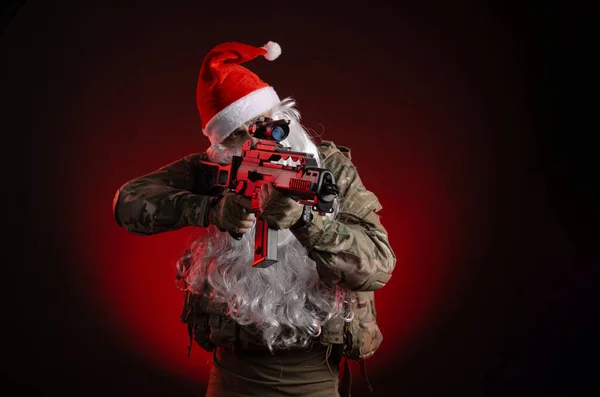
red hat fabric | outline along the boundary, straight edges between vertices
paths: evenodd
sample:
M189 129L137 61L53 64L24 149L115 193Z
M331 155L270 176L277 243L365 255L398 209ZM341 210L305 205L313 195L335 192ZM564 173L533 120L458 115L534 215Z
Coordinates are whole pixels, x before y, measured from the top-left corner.
M248 69L240 65L261 55L270 60L276 59L281 53L281 47L276 43L270 41L262 47L257 47L236 42L226 42L215 47L206 55L200 70L196 94L197 105L202 123L203 134L207 136L212 144L219 143L235 130L248 121L259 116L279 103L280 99L273 88Z

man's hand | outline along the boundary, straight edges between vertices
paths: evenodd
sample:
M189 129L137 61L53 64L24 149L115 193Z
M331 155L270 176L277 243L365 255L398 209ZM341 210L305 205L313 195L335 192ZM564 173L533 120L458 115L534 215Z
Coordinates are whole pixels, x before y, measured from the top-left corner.
M262 186L260 194L260 206L261 218L265 220L270 227L277 230L282 229L288 229L298 221L302 215L304 206L287 196L278 191L271 183Z
M252 227L255 221L255 215L247 210L250 208L250 200L233 192L228 191L220 199L210 210L209 217L209 223L213 224L220 229L218 230L244 234L248 232Z

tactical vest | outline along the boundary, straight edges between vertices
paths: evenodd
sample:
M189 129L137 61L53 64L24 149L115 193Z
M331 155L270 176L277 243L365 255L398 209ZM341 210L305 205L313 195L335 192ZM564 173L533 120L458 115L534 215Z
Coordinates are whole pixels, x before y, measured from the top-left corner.
M331 319L323 325L320 339L321 343L340 347L344 358L344 370L339 389L341 397L351 397L352 377L350 365L348 360L359 361L364 386L372 393L373 389L369 381L366 368L365 359L372 356L381 344L383 338L376 321L376 314L374 296L374 291L351 292L350 306L346 309L353 311L352 320L345 323L343 319L339 317ZM216 345L231 349L258 350L264 353L265 347L260 332L251 326L241 326L231 318L225 315L227 308L225 304L212 304L207 296L194 294L186 290L181 320L188 325L189 340L188 351L189 357L194 340L200 347L209 352L213 351Z
M210 352L217 346L233 349L241 348L245 350L259 349L263 351L265 347L260 332L252 326L240 326L230 317L225 315L228 307L224 304L214 304L207 296L194 294L186 290L181 317L181 321L188 324L190 343L188 354L194 339L203 349ZM343 345L343 355L352 360L360 361L372 356L381 344L383 338L376 321L376 314L374 296L374 291L352 292L348 310L353 312L352 321L346 322L340 317L336 317L330 320L323 325L319 341L324 344Z
M247 350L256 349L264 350L266 346L263 342L260 332L252 326L240 326L231 318L225 315L227 308L225 304L215 304L207 296L194 294L186 290L181 318L182 322L187 323L190 340L188 351L189 356L194 341L202 348L209 352L213 351L215 346L221 346L226 348ZM372 356L382 343L383 337L377 324L374 291L352 291L346 310L351 311L353 316L351 321L346 322L340 317L333 318L323 325L320 337L320 342L328 345L342 345L342 355L350 360L360 361L364 380L367 388L371 389L366 374L364 360ZM324 141L318 147L324 159L335 153L341 153L350 159L350 149ZM351 381L350 369L346 360L345 365L345 378L342 382L341 389L348 388L342 395L348 395ZM181 264L186 267L185 263Z

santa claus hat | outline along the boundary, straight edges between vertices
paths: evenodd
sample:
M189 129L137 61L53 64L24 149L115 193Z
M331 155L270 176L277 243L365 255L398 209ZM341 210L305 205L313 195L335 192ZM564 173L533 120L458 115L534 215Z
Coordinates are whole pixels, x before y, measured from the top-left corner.
M235 130L248 121L259 116L279 103L280 99L273 88L248 69L240 65L261 55L271 61L277 58L281 53L281 47L276 43L270 41L262 47L257 47L235 42L222 43L211 50L204 59L199 75L196 96L198 109L202 123L203 134L207 136L212 144L219 143Z

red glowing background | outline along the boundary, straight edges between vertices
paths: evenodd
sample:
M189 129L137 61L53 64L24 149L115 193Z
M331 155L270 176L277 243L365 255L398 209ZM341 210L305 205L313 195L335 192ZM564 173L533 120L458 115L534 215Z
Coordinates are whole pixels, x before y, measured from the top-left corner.
M65 156L70 152L78 166L65 170L67 179L75 182L67 195L78 198L68 205L73 240L80 263L85 264L74 273L74 281L91 300L108 327L127 346L165 370L180 373L195 381L203 381L207 375L210 355L195 345L191 359L186 356L187 328L177 321L182 302L182 293L174 287L175 262L200 229L190 228L148 237L131 235L118 227L111 214L112 198L117 188L128 179L149 171L189 153L207 149L207 142L201 134L191 105L169 95L147 99L150 94L164 90L170 79L157 79L154 71L145 71L105 86L105 77L96 75L91 82L81 82L68 107L73 114L85 114L85 118L70 119L71 131L86 131L85 135L66 142ZM455 274L461 271L456 264L468 225L464 198L457 194L456 184L469 183L463 177L467 165L460 162L467 148L466 142L452 142L456 163L443 165L444 149L441 143L434 140L432 131L443 128L446 134L459 133L457 125L460 121L438 113L424 117L427 108L439 108L434 99L405 107L402 115L395 114L394 119L379 116L393 113L376 98L386 92L374 90L372 101L361 98L355 101L340 98L312 103L310 97L319 93L316 85L313 94L308 90L299 101L299 109L318 121L321 113L311 109L325 107L328 112L341 115L359 112L364 116L357 119L325 121L323 138L331 139L352 149L354 161L366 186L377 194L383 206L382 219L398 258L397 267L389 285L377 293L377 306L386 348L370 360L373 371L388 365L391 358L415 337L440 299L452 292ZM265 80L272 80L275 87L294 85L287 78L269 79L269 71L279 67L276 63L260 67ZM193 73L188 73L188 88L182 83L182 97L191 100L194 87ZM307 80L316 79L332 65L324 65L303 76ZM178 65L174 65L165 75L177 75ZM146 98L140 103L127 95L136 91L135 98ZM111 87L120 86L120 95L115 96ZM321 126L307 125L315 130ZM96 64L101 71L106 66Z
M278 41L284 53L274 63L259 58L246 65L277 90L280 97L294 96L303 117L303 124L326 139L351 148L353 160L366 187L377 194L384 209L380 213L399 261L390 284L376 293L379 322L385 339L383 347L370 361L371 372L385 371L394 356L408 347L436 320L442 304L458 293L469 251L477 242L478 226L485 215L486 183L483 176L491 172L486 138L475 133L485 122L478 110L477 88L471 82L471 68L443 34L407 20L401 29L410 36L386 37L378 21L357 30L349 21L323 24L321 32L337 45L319 47L305 37L261 31L217 34L214 27L197 25L191 16L173 14L177 22L158 28L157 14L148 13L147 19L126 11L113 15L111 29L102 29L102 14L83 13L77 21L77 36L66 29L47 42L53 55L53 77L48 84L48 97L59 111L49 117L61 133L50 148L55 159L47 169L56 182L56 195L51 199L56 215L70 226L59 229L65 254L76 264L68 276L80 299L92 310L98 326L107 330L126 349L167 373L204 384L211 356L195 345L190 359L186 354L188 342L187 328L179 319L183 295L175 286L175 262L200 229L189 228L147 237L135 236L118 227L113 218L111 204L117 188L129 180L193 152L202 152L209 144L202 134L194 101L197 75L204 53L225 39L260 45L269 40ZM137 21L134 30L129 23L128 16ZM388 50L392 44L403 53Z
M207 147L195 105L196 78L204 55L217 43L235 40L259 46L270 40L279 42L284 52L276 61L254 60L248 66L284 96L295 97L306 127L350 149L361 178L383 203L382 218L399 259L392 281L375 295L385 343L367 365L375 394L368 394L356 375L353 396L389 395L389 389L411 396L464 395L587 395L597 384L592 349L597 338L594 309L598 263L595 146L589 144L593 112L589 94L597 73L590 50L594 15L583 8L522 2L370 2L367 8L332 2L258 2L146 2L30 2L10 0L0 8L0 130L3 135L4 202L3 225L8 234L3 287L3 378L24 393L35 395L95 395L198 396L205 386L210 356L195 345L188 359L186 326L179 319L183 295L175 286L175 262L199 231L191 228L149 237L133 236L117 226L110 208L117 188L132 178Z

